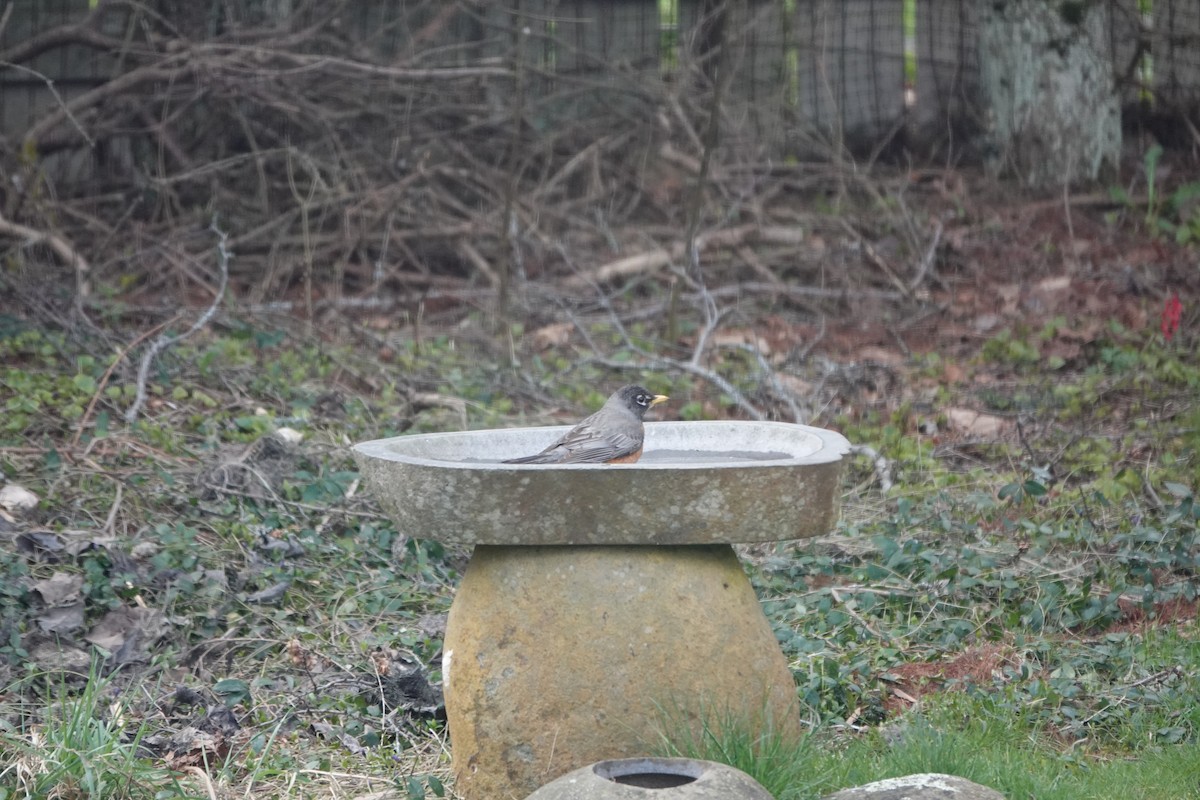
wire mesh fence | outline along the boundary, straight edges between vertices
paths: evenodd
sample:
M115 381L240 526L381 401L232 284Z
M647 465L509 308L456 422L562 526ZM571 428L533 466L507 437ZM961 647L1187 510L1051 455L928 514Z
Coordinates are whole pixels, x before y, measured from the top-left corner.
M703 76L715 74L705 42L718 16L730 41L733 76L722 109L736 135L779 156L815 155L814 141L866 152L905 132L907 148L947 141L980 128L984 113L978 102L977 4L965 0L755 0L729 4L707 0L513 0L501 2L343 2L335 15L322 14L318 6L274 0L197 4L162 1L155 7L159 15L190 41L217 37L241 25L272 26L295 35L311 24L320 25L329 52L348 42L357 57L372 63L441 68L513 63L514 52L528 72L524 92L546 112L546 124L565 115L585 117L591 105L612 103L614 87L662 90L677 95L703 89ZM139 12L133 3L118 13L95 14L87 0L22 0L6 4L0 42L0 89L4 135L16 139L44 113L108 81L129 65L129 58L107 46L110 40L140 46ZM1108 0L1112 71L1124 101L1194 118L1200 102L1200 0ZM81 30L94 18L105 40L67 35L73 25ZM497 106L513 101L502 85L488 88Z

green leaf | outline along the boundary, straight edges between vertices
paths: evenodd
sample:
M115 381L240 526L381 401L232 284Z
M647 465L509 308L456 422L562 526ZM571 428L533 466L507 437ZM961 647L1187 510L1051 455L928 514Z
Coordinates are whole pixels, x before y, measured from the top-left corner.
M1164 488L1171 494L1178 499L1185 499L1193 496L1192 490L1184 484L1168 481L1164 483Z
M1038 481L1032 480L1027 480L1023 485L1025 493L1030 497L1040 497L1046 495L1048 491L1047 487Z
M1173 192L1169 200L1169 204L1173 210L1177 211L1182 207L1194 200L1200 197L1200 182L1191 182L1181 186Z
M223 698L224 703L229 707L241 703L248 702L251 696L250 687L246 682L240 679L228 678L218 681L213 687L213 693Z

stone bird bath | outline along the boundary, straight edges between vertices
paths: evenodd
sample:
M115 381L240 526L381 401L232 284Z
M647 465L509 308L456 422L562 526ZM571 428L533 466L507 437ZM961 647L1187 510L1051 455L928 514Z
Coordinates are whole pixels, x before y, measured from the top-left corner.
M565 426L403 436L357 444L354 453L368 484L403 534L475 547L450 611L444 646L443 679L457 790L467 800L518 800L563 773L600 760L647 755L667 725L696 726L700 719L729 719L799 731L793 676L730 543L789 540L827 532L836 520L840 461L850 445L838 433L810 427L774 422L667 422L646 424L645 455L632 465L511 465L500 460L538 451L567 430Z

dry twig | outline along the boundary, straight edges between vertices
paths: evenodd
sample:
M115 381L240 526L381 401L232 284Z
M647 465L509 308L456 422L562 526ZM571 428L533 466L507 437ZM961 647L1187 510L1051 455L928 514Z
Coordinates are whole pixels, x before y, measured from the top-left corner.
M191 336L208 323L223 300L229 277L229 263L232 255L227 248L227 234L218 228L215 218L210 228L218 237L217 249L220 274L220 282L212 303L189 328L180 335L157 338L150 346L143 355L137 375L135 399L125 413L125 422L133 424L146 400L146 385L150 365L159 352Z
M90 264L69 241L58 235L7 220L0 214L0 234L22 239L29 244L44 243L68 265L76 271L78 289L77 298L81 300L89 294L88 275L91 270Z

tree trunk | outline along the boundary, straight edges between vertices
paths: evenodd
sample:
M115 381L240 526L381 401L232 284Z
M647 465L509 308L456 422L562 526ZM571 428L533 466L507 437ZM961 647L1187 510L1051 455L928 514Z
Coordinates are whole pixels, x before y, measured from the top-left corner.
M1119 106L1106 47L1110 19L1105 4L1046 0L996 0L984 4L979 51L982 93L989 112L992 154L989 164L994 174L1014 174L1028 186L1049 187L1097 180L1105 168L1116 168L1121 146Z

